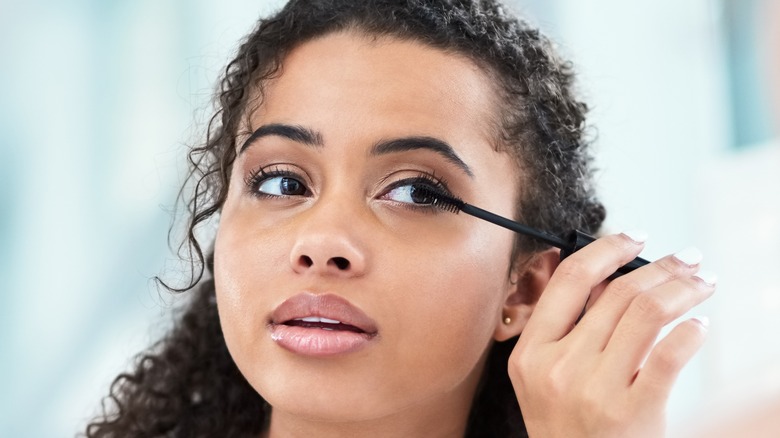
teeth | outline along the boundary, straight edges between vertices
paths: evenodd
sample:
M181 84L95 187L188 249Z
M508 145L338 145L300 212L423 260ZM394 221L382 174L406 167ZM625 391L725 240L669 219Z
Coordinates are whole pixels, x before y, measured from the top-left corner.
M316 322L332 324L340 324L341 322L337 320L330 319L322 317L308 316L310 317L298 318L296 319L299 320L306 322Z
M335 324L339 324L341 323L340 321L326 318L320 318L323 323Z

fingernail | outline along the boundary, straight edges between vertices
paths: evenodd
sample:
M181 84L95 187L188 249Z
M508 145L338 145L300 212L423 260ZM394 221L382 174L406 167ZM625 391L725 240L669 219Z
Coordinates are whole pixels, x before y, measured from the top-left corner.
M702 260L703 256L700 250L694 247L688 247L674 254L673 257L685 264L691 266L699 264Z
M706 271L700 271L696 273L693 277L697 278L706 284L710 286L716 285L718 278L716 274L712 272L704 270Z
M697 321L702 327L706 329L709 327L710 321L708 317L706 316L697 316L692 318L692 319Z
M636 243L644 243L648 238L648 234L641 230L628 230L621 233Z

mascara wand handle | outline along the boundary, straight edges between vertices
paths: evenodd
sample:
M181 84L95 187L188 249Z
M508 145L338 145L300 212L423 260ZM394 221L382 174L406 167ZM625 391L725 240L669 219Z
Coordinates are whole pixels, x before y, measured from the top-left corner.
M567 257L582 248L596 240L596 238L579 230L575 230L568 235L566 240L568 241L569 247L561 250L561 260ZM638 268L646 265L650 263L649 261L639 257L636 257L635 259L620 268L607 279L612 280L622 275L630 272Z

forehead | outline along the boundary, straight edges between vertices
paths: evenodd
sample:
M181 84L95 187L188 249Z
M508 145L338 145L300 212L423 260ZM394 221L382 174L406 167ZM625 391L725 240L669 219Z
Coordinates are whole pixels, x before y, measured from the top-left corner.
M374 110L365 114L364 121L370 116L380 116L389 123L412 130L424 128L430 130L447 121L455 122L463 131L469 130L491 141L497 138L497 115L496 94L489 78L474 62L464 56L448 52L413 41L388 37L367 35L358 31L345 31L326 35L302 44L290 52L283 61L280 75L263 83L263 104L255 111L268 115L284 114L295 112L300 116L314 118L314 112L340 105L362 111ZM453 136L466 132L452 132L453 126L447 126Z
M339 156L350 155L362 148L367 151L378 142L401 137L432 137L451 145L457 155L471 168L476 179L494 180L497 176L506 183L519 182L520 170L505 148L498 148L499 119L496 92L488 74L466 57L414 41L371 36L355 31L345 31L326 35L304 43L292 50L283 60L279 74L263 82L261 100L248 114L245 138L237 138L239 147L252 131L263 125L279 123L300 126L319 134L327 150L335 151Z

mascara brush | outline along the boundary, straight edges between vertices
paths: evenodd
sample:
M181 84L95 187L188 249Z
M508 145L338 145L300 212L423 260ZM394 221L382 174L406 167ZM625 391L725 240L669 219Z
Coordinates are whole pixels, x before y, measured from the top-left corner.
M454 213L462 212L521 234L537 239L561 250L560 256L562 260L582 248L596 240L595 237L581 231L575 230L567 234L565 238L544 232L501 216L467 203L457 198L440 193L423 186L414 186L414 197L420 197L437 208ZM638 257L621 267L609 277L610 280L632 271L649 263L646 259Z

